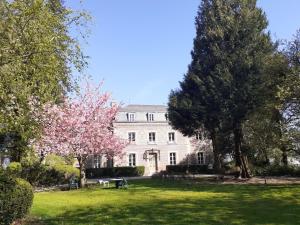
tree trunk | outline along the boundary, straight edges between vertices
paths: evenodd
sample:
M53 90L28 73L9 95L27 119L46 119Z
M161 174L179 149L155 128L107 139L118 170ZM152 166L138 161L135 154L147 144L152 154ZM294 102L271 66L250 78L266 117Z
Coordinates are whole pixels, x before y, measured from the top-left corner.
M214 157L214 161L213 168L216 173L220 173L221 171L222 166L220 156L219 150L219 146L217 142L216 132L212 132L211 135L213 150Z
M288 166L288 159L287 152L285 146L283 146L281 150L282 152L282 162L284 166Z
M278 123L280 129L279 130L280 148L280 149L282 152L282 157L281 162L282 162L284 166L288 166L288 162L287 151L286 143L283 140L284 136L283 125L283 120L284 120L282 115L278 109L275 109L274 114L275 121Z
M248 162L247 157L243 155L241 146L242 144L242 138L243 138L241 126L240 124L237 124L234 129L234 145L235 143L234 150L235 156L236 166L239 167L239 173L238 178L250 178L250 175L248 167Z
M82 157L77 157L79 165L80 173L80 180L79 184L80 188L86 187L85 186L86 182L85 169L84 161Z

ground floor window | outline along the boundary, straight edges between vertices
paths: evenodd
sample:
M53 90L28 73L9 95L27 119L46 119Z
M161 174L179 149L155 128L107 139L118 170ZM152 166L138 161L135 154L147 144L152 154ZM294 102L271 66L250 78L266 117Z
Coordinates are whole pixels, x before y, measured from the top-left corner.
M175 152L171 152L169 155L170 163L170 165L176 165L176 153Z
M129 153L129 166L136 166L136 154L135 153L131 153L130 155Z
M101 156L97 155L95 155L94 158L94 168L100 168L101 166Z
M114 166L114 162L113 158L108 158L106 163L106 167L111 168L115 167Z
M204 152L198 152L197 154L198 164L202 165L205 164Z

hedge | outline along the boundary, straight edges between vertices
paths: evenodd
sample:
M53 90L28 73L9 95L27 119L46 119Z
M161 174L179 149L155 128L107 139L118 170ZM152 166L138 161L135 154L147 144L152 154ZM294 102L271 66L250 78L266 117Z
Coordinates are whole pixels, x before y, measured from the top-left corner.
M138 166L136 167L123 167L103 168L92 168L86 169L86 176L87 178L91 178L116 177L122 177L139 176L143 176L144 174L145 167L143 166Z
M26 181L22 179L18 178L11 177L7 175L0 175L0 225L8 225L17 220L22 218L27 215L29 211L32 204L33 198L33 190L30 184Z
M69 183L69 179L72 177L79 177L79 170L70 165L58 165L48 166L38 163L33 163L35 164L28 165L24 165L22 169L22 178L23 178L30 182L32 185L37 186L50 186Z
M213 173L213 170L208 168L208 165L169 165L167 166L166 167L166 172L169 174L209 174Z

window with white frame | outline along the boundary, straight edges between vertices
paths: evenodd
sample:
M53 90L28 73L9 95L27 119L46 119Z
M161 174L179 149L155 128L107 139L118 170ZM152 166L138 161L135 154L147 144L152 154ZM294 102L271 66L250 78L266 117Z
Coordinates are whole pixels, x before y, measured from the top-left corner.
M168 135L169 142L173 143L174 141L175 143L175 132L169 132Z
M152 113L148 113L147 116L147 121L151 122L154 121L154 114Z
M133 166L131 167L136 166L136 154L134 153L130 153L129 156L129 166Z
M94 168L100 168L101 166L101 156L97 155L95 155L94 158Z
M135 120L135 114L133 113L128 113L127 117L128 115L128 118L127 118L129 122L134 122Z
M198 164L202 165L205 164L204 152L198 152L197 155Z
M203 138L202 133L198 132L195 134L196 141L197 140L202 140Z
M170 166L171 165L176 165L176 153L174 152L173 152L169 153Z
M155 132L150 132L149 135L149 142L154 143L156 139Z
M128 138L129 142L135 142L136 138L135 132L129 132L128 134Z

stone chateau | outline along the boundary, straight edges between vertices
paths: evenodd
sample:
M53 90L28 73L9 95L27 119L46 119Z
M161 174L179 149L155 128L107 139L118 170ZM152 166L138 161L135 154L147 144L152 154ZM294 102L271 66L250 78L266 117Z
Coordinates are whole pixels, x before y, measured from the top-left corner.
M162 170L165 170L167 165L188 164L212 164L212 153L210 140L204 139L202 134L200 133L191 138L183 136L180 132L173 129L169 123L167 112L167 107L162 105L128 105L120 110L114 123L114 131L116 135L123 139L127 139L130 143L125 149L124 157L121 159L108 160L103 157L97 155L90 158L87 167L92 168L119 166L145 166L145 175L151 175Z

